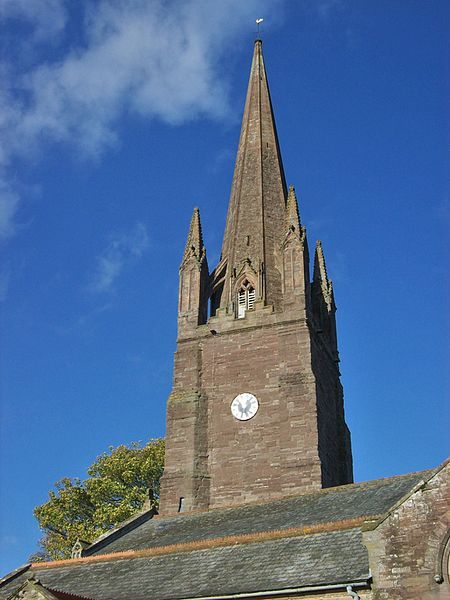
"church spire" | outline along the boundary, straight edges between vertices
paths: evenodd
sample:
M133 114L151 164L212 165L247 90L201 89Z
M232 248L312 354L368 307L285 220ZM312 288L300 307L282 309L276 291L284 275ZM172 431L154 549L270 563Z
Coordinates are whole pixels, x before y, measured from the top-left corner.
M281 287L280 270L277 261L277 253L285 232L286 184L263 57L261 40L256 40L254 50L232 186L222 251L222 261L227 263L227 274L224 292L221 302L221 308L230 305L244 263L251 266L258 281L254 282L257 298L267 304L279 305L281 301Z

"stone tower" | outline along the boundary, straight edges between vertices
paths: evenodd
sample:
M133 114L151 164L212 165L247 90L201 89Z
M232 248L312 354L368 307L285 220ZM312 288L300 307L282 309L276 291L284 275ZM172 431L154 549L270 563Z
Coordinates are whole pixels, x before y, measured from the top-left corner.
M198 210L194 210L180 271L177 348L175 358L173 389L168 401L166 462L161 487L161 514L207 509L284 496L352 482L352 458L349 432L344 419L343 394L339 373L333 289L327 274L321 243L316 244L313 277L310 281L308 247L305 228L301 224L294 187L287 189L262 53L262 43L258 39L255 44L220 261L213 271L209 273Z

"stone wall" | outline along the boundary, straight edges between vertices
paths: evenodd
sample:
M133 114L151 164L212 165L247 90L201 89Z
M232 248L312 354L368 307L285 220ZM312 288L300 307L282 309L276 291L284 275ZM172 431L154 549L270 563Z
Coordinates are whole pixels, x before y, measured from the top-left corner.
M166 466L161 489L161 514L170 514L177 511L182 497L184 510L205 509L212 507L227 506L310 491L351 481L351 474L342 465L344 455L349 452L342 433L347 430L343 418L342 395L338 370L333 360L312 342L313 332L303 309L275 313L271 307L261 305L241 319L224 314L211 318L206 326L197 327L191 338L179 339L175 359L174 384L168 405ZM259 402L259 409L255 417L247 421L239 421L231 415L230 406L236 396L244 391L254 394Z
M448 539L450 523L449 505L450 497L449 475L450 467L448 462L429 482L419 488L391 511L388 517L372 530L364 532L363 540L368 549L371 570L373 577L373 600L449 600L450 590L448 554Z

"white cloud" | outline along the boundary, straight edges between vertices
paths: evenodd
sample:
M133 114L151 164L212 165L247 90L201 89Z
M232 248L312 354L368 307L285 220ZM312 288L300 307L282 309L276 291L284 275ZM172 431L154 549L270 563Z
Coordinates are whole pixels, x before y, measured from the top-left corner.
M124 0L120 3L109 0L101 2L87 2L84 26L85 46L70 49L63 58L55 62L45 62L9 84L12 89L16 83L23 90L20 99L4 94L0 119L7 131L5 154L22 154L24 149L23 139L27 140L28 148L44 138L78 145L86 154L98 154L115 140L117 119L127 111L149 118L158 118L173 125L202 116L223 117L227 110L226 83L217 70L218 59L227 51L227 42L241 31L248 30L260 0L228 0L218 3L207 0L187 0L183 2L164 2L160 0ZM30 5L49 4L43 0L33 0Z
M31 155L38 156L44 142L68 143L84 155L98 157L104 150L117 142L117 122L124 113L133 113L147 119L156 118L171 124L177 124L200 117L223 118L227 113L227 83L218 68L219 59L229 52L233 41L250 30L255 17L267 2L260 0L222 0L216 3L209 0L120 0L86 0L76 8L85 8L78 45L71 39L61 46L53 61L48 59L48 52L39 59L42 38L64 33L68 14L64 0L0 0L2 13L5 20L20 19L33 26L36 55L33 66L24 74L18 59L11 58L8 64L0 64L0 74L4 88L0 95L0 166L3 170L2 211L5 224L0 232L5 237L13 232L13 218L18 205L18 196L7 182L7 172L13 161ZM274 18L283 0L271 0L270 5ZM29 44L29 40L18 40L20 55L20 43Z
M0 239L7 239L15 233L16 227L14 220L19 203L19 195L11 186L5 178L2 179L0 174Z
M16 19L27 22L32 28L35 41L54 36L62 32L67 21L67 13L64 0L0 0L0 16L3 21Z
M96 293L100 293L109 292L113 290L117 279L126 267L132 264L141 257L148 246L148 236L145 226L141 223L137 223L130 232L112 235L107 246L97 258L95 270L88 286L89 291Z

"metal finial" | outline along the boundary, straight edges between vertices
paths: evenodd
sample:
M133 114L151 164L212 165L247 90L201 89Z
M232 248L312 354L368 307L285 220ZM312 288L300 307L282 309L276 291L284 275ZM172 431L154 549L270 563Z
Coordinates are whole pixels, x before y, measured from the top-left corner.
M261 18L257 18L256 21L257 26L257 30L258 40L260 36L260 25L263 21L265 19Z

